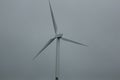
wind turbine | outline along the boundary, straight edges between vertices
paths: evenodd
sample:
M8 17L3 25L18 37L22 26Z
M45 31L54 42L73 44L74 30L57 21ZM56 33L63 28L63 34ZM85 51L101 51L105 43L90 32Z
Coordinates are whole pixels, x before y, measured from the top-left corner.
M60 68L59 70L60 62L60 40L66 41L72 43L79 45L86 46L87 46L87 45L74 41L63 37L63 34L59 34L58 31L56 22L54 16L53 11L51 5L50 0L48 0L49 2L50 12L52 19L54 29L55 35L54 37L50 39L38 53L34 56L33 60L37 58L35 57L38 57L42 51L46 49L55 39L56 41L56 59L55 72L55 80L59 80L60 76L59 72Z

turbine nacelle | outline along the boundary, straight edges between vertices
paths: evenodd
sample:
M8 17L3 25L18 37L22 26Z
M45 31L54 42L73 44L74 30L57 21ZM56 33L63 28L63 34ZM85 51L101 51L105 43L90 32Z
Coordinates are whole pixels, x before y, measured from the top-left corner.
M64 35L62 34L56 34L55 36L56 38L60 38Z

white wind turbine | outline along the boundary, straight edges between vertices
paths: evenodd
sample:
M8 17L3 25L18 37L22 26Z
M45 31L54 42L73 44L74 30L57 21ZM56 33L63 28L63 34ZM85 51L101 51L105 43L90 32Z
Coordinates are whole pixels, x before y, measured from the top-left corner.
M88 46L87 45L74 41L63 37L63 34L58 34L57 30L58 32L57 27L57 26L54 16L53 12L50 1L49 2L50 12L51 14L53 25L55 33L55 36L49 40L41 50L37 53L33 59L33 60L37 58L35 57L38 57L43 50L46 49L56 38L56 60L55 73L55 80L59 80L60 75L59 72L60 68L59 70L60 62L60 40L62 40L76 44L84 46Z

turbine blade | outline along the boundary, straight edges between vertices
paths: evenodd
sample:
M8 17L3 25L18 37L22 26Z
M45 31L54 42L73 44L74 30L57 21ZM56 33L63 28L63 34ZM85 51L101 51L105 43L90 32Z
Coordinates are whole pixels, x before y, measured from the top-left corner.
M84 46L88 46L82 43L77 42L69 39L65 38L62 37L61 39L65 41L73 43Z
M55 37L51 39L45 44L45 45L36 55L33 59L33 60L37 58L35 57L38 57L42 51L50 45L55 39Z
M57 26L54 16L53 11L51 5L50 0L48 0L49 2L50 11L51 15L54 28L55 34L57 34Z

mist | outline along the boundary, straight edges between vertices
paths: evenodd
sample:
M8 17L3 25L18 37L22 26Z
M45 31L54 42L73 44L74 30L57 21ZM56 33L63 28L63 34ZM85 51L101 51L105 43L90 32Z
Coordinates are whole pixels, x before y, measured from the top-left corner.
M59 33L63 33L63 36L69 39L71 39L88 45L90 47L85 47L77 45L63 41L61 41L60 65L60 79L63 80L120 80L120 23L120 0L51 0L51 2L54 14L58 27ZM55 76L55 47L56 43L55 41L41 53L41 55L36 58L33 62L32 59L51 37L54 37L54 30L50 13L48 1L46 0L0 0L0 80L53 80Z

